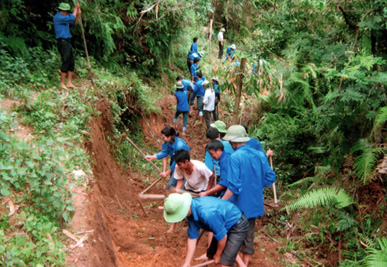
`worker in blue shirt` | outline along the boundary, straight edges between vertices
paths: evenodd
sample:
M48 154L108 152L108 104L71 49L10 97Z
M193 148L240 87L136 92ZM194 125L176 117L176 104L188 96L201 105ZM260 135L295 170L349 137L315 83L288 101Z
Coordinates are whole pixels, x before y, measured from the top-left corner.
M176 79L177 82L182 82L182 83L184 86L184 91L187 91L188 95L188 101L190 101L190 95L194 88L194 86L193 82L187 79L183 79L185 78L182 76L178 76Z
M217 121L218 119L218 113L217 108L220 101L220 91L218 87L219 87L219 79L216 77L212 77L211 81L213 85L213 88L215 92L215 108L213 112L213 117L214 121Z
M177 121L180 114L183 114L183 125L182 134L184 137L186 132L187 126L187 121L189 110L188 95L188 91L184 90L184 86L181 82L177 82L175 86L176 90L175 95L177 102L176 112L173 121L175 125L175 130L177 126Z
M173 177L173 173L175 169L176 164L173 157L177 150L184 149L189 152L190 150L189 146L185 142L183 139L176 137L176 132L174 128L170 126L166 126L161 132L164 142L162 146L162 150L158 153L151 155L145 156L145 158L148 162L154 159L162 159L163 170L159 175L166 178L170 174L170 179L168 183L168 189L177 185L177 180ZM169 155L171 159L170 167L167 171L167 158Z
M235 56L236 48L235 44L230 45L232 46L227 47L225 59L224 59L223 63L228 60L232 60Z
M216 185L210 189L206 191L200 193L200 196L211 196L213 195L222 197L224 194L228 186L228 179L229 163L230 157L233 153L226 152L222 141L218 139L219 140L213 140L208 143L205 150L209 153L213 160L219 163L219 170L220 176L219 174L220 179ZM234 195L228 200L233 202Z
M177 223L187 218L188 222L188 226L187 233L188 237L187 246L187 253L183 267L190 267L192 259L195 252L200 229L214 233L214 239L207 251L207 256L214 259L214 262L223 266L234 266L235 260L241 266L245 266L238 255L238 252L244 239L248 231L249 225L245 216L233 203L218 198L210 197L202 197L193 199L189 193L177 194L179 193L172 193L164 200L164 210L163 214L166 221L170 223Z
M70 32L70 27L74 27L78 24L79 16L81 12L80 5L79 3L76 4L74 10L72 14L70 12L70 5L66 3L60 3L58 11L53 18L53 22L55 31L55 37L57 41L58 50L61 56L62 63L60 68L61 70L61 88L75 88L72 82L73 73L75 68L74 57L71 41L72 36ZM67 76L67 84L64 83Z
M221 142L224 149L230 154L234 152L234 151L228 141L223 140L219 137L221 136L217 128L213 126L216 125L213 123L206 133L206 136L210 141L217 140ZM218 183L221 178L221 177L219 161L212 158L208 150L206 150L205 156L205 160L204 162L209 169L213 171L215 167L215 169L217 177L217 181ZM218 122L218 124L223 122L220 121L216 121Z
M198 37L194 37L193 40L193 42L187 56L187 64L189 72L191 69L191 65L195 62L193 62L195 58L198 58L200 62L201 57L200 53L198 51Z
M246 132L244 127L240 125L232 125L227 131L224 140L228 140L235 151L230 157L228 173L228 184L226 192L222 198L228 200L231 196L235 196L233 202L246 216L249 221L250 227L248 234L241 249L244 263L248 266L251 255L254 254L254 233L255 219L264 215L263 189L272 185L276 179L276 175L269 165L264 153L250 147L245 144L251 139Z
M203 97L205 93L205 91L204 86L208 84L209 82L205 80L201 71L200 70L197 74L198 79L191 94L190 101L190 105L193 105L194 103L194 99L196 96L197 102L197 107L199 114L200 117L204 116L203 115Z
M195 58L193 61L194 65L193 63L190 68L191 80L194 84L197 82L197 72L199 68L199 63L200 59L199 58Z

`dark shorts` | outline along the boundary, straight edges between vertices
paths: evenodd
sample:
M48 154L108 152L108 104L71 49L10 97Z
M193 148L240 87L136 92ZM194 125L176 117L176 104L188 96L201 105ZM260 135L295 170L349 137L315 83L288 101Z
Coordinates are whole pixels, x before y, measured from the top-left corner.
M254 239L255 235L254 234L255 224L256 218L252 218L248 219L249 224L249 228L248 233L241 247L241 252L245 254L250 254L250 255L254 254Z
M228 231L227 236L227 242L221 257L220 263L224 265L230 266L234 266L235 260L239 250L248 232L249 228L249 224L244 214L242 216L234 226ZM207 257L212 259L216 252L217 248L217 239L213 238L210 246L207 251Z
M63 39L59 38L61 39L57 39L57 42L58 50L61 56L62 62L61 68L61 72L66 72L70 71L73 72L75 67L73 49L72 50L71 40L69 39Z

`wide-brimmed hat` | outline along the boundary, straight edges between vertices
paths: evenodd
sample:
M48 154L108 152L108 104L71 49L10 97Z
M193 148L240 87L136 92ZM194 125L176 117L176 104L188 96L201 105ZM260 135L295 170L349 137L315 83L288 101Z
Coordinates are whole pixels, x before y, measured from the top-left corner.
M180 194L176 193L171 193L164 201L164 220L170 223L176 223L182 221L187 215L189 211L192 199L192 198L191 194L187 193Z
M210 127L214 127L215 128L221 133L226 133L227 131L226 124L222 121L219 120L215 121L216 122L210 124Z
M251 139L247 133L245 128L243 126L239 125L233 125L229 127L226 134L223 138L223 140L230 141L230 142L241 143L249 141Z
M225 32L225 28L221 28L220 30L221 32Z
M65 3L60 3L58 9L62 11L70 11L71 8L69 4Z
M180 81L176 83L175 88L178 89L183 89L184 87L184 86L181 81Z
M205 88L209 83L209 80L208 82L207 80L203 82L202 84Z
M212 81L213 80L219 83L219 79L216 77L212 77Z
M230 46L232 47L230 48L235 50L236 49L236 45L234 44L233 44Z

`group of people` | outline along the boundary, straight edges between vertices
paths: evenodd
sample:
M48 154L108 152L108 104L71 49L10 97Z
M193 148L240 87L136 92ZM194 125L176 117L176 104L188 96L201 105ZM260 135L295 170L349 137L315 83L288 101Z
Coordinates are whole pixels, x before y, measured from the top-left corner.
M208 140L204 162L190 158L190 149L184 140L176 136L174 127L168 126L161 131L164 141L162 149L159 153L145 157L146 160L163 159L163 171L159 174L164 177L170 176L168 189L175 189L176 193L172 193L164 200L164 219L172 224L169 231L173 231L175 224L187 218L188 224L188 237L186 258L183 266L190 266L195 251L200 229L208 231L210 240L206 256L223 266L234 266L235 261L241 266L248 266L251 256L254 252L254 230L256 217L264 216L263 189L272 185L276 179L276 175L269 165L267 158L273 156L273 151L269 150L265 154L259 141L249 136L245 127L241 125L233 125L227 128L225 123L218 120L211 124L206 133ZM170 156L171 162L168 169L167 156ZM242 256L238 256L240 251Z

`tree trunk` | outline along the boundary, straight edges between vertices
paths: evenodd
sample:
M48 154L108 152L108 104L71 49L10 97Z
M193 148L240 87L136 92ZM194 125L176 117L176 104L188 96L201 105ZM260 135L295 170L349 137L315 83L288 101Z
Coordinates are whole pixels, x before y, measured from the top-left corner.
M246 58L242 58L241 60L241 64L238 77L237 91L236 94L234 108L233 116L232 120L232 124L236 125L237 123L238 125L239 109L243 84L244 71L246 63Z

